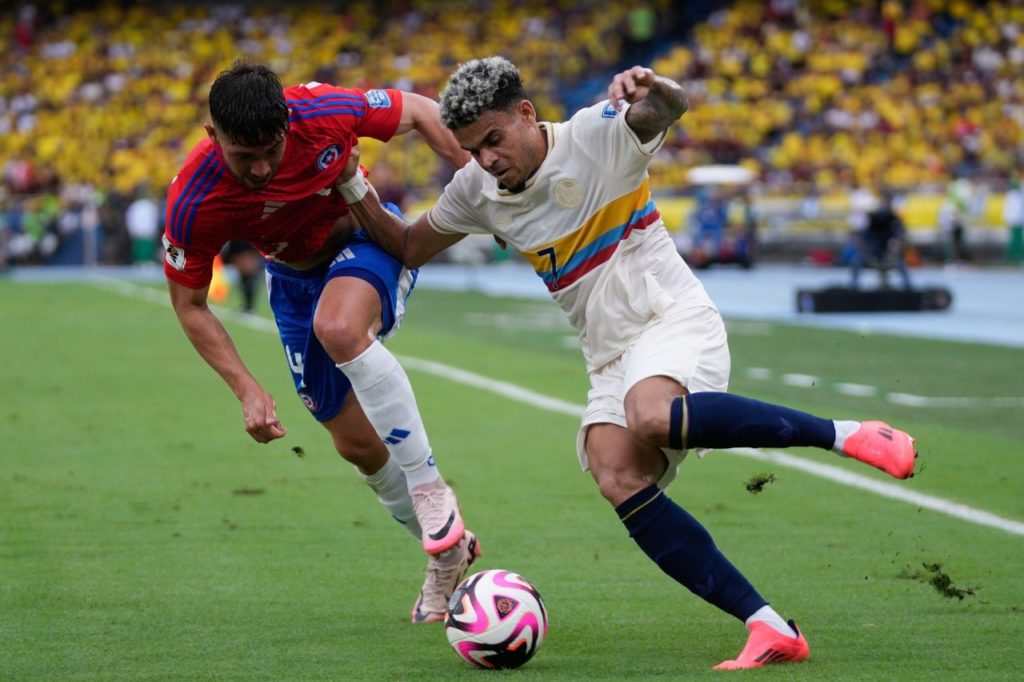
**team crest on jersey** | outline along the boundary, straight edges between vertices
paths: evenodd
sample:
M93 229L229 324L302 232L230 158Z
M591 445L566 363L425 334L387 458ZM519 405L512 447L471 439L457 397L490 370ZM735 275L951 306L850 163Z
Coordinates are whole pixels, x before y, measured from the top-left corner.
M576 208L582 203L583 195L583 188L580 182L570 178L560 179L554 186L553 193L555 203L560 207L569 209Z
M339 146L335 144L333 144L321 151L317 158L316 164L319 171L322 171L332 164L340 157L341 153Z
M186 266L186 257L183 249L172 244L165 234L162 240L166 253L165 258L166 262L179 271L184 271Z
M308 393L299 391L298 394L303 403L311 412L317 412L317 407L316 403L313 399Z
M618 112L614 107L610 101L609 101L604 108L602 112L602 117L612 119L610 118L615 118ZM620 105L624 103L624 101L620 99Z
M369 107L374 109L389 108L392 106L391 100L388 94L383 90L376 89L365 92L365 94Z
M505 228L510 224L511 220L508 209L503 207L497 211L494 219L495 225L500 228Z

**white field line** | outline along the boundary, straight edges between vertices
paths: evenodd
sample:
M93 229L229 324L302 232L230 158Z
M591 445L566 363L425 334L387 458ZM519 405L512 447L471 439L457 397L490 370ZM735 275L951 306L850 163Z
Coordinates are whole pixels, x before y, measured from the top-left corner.
M170 307L169 295L165 289L142 286L128 281L100 275L92 275L91 280L97 286L130 297ZM277 333L277 327L273 320L238 312L215 304L210 304L210 308L223 320L228 320L258 330Z
M543 395L516 385L490 378L464 370L432 361L405 356L399 356L402 365L407 368L417 370L500 395L509 399L548 411L559 413L581 419L585 407Z
M880 481L833 466L776 451L747 448L735 448L724 451L734 454L797 470L844 485L911 504L976 524L998 529L1016 535L1024 536L1024 523L1002 517L962 504L909 490L898 484ZM405 367L492 392L532 406L577 417L582 415L584 408L534 392L524 388L431 361L402 356L401 361Z
M976 524L998 529L1016 535L1024 536L1024 523L998 516L988 512L938 497L909 490L898 484L874 479L827 464L775 451L746 448L735 448L728 451L736 454L794 469L848 486L871 492L880 496L908 503Z
M842 382L836 384L835 389L841 394L860 397L874 397L879 391L878 387L853 383L848 383Z
M895 483L880 481L827 464L776 451L747 448L733 448L725 452L797 470L844 485L910 504L978 525L996 529L1019 536L1024 536L1024 523L939 497L915 492ZM585 407L538 393L529 389L433 361L404 356L398 356L403 366L471 387L494 393L503 397L541 409L577 418L582 416ZM166 292L139 286L125 281L108 278L96 278L97 285L127 296L169 306ZM261 331L276 332L276 327L272 321L260 317L232 312L222 308L216 308L217 312L237 324Z
M890 403L917 408L1015 408L1024 407L1024 397L929 397L897 392L884 392L877 387L853 383L837 382L829 382L810 375L784 373L777 376L784 385L806 388L820 388L824 390L832 390L840 394L858 397L868 397L881 396ZM750 379L765 381L775 379L777 375L771 369L752 367L746 369L744 373Z

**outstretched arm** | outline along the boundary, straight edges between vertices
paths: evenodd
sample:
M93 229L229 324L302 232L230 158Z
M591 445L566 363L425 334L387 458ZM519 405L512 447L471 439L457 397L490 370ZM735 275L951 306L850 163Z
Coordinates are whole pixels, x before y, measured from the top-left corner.
M418 268L438 253L464 238L464 234L447 235L435 231L430 225L425 212L411 226L389 211L383 208L376 193L358 169L359 148L353 148L348 164L336 182L336 187L349 206L358 223L380 247L402 262L407 268Z
M621 110L621 99L631 104L626 114L626 122L643 143L649 142L663 133L687 111L688 103L683 87L671 80L657 75L649 68L636 66L616 74L608 88L608 96L613 108Z
M401 118L396 134L403 134L411 130L416 130L436 154L445 159L457 169L468 163L471 157L466 151L461 148L450 131L441 124L438 104L429 98L410 92L403 92L403 105Z
M245 429L255 441L265 443L285 435L286 431L277 419L274 399L262 387L245 366L226 330L207 305L208 287L203 289L191 289L168 279L168 287L172 305L181 325L192 344L202 357L222 377L242 404Z

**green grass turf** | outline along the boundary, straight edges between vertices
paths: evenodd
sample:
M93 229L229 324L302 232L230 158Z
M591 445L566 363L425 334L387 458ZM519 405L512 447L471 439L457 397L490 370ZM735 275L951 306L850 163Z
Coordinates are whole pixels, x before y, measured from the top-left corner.
M382 510L295 397L276 337L228 320L227 324L249 365L276 397L288 437L263 447L247 439L235 398L189 346L168 307L84 284L30 285L0 281L0 570L0 679L361 680L482 679L449 650L440 627L407 623L424 562L415 544ZM783 614L798 619L812 645L812 658L805 664L764 669L744 677L850 680L1019 679L1017 650L1024 637L1024 538L727 453L688 459L670 493L707 525L722 548ZM506 568L522 572L540 588L551 614L550 636L535 661L502 679L595 680L722 678L709 667L736 654L745 637L741 626L667 579L635 548L574 457L576 420L415 370L409 370L436 454L485 550L478 568ZM827 385L845 380L923 396L1003 397L1024 395L1020 350L729 321L736 392L835 417L888 419L918 436L925 470L905 487L1024 521L1024 426L1019 408L911 408L836 394ZM554 304L418 290L402 331L390 344L397 354L450 364L580 405L585 398L585 371ZM947 598L919 579L923 563L940 562L957 586L978 588L963 601ZM819 376L822 384L808 390L745 376L750 366ZM883 474L814 450L791 451L884 481ZM759 496L746 492L744 483L761 472L778 476Z

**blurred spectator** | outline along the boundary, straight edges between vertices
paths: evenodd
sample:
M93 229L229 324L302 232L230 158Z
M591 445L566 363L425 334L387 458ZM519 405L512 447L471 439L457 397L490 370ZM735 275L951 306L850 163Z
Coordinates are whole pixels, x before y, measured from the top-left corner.
M949 183L946 194L946 198L940 211L940 228L945 240L945 259L947 263L954 263L963 264L973 260L966 244L966 221L971 209L973 197L973 186L965 177Z
M857 233L862 231L866 228L868 220L868 214L878 207L878 200L867 186L855 184L849 195L849 207L848 224L852 233Z
M7 199L2 187L0 187L0 276L6 272L10 259L9 250L10 233L9 226L9 220L7 208Z
M36 23L38 16L38 12L35 4L26 4L19 7L17 11L17 19L15 23L14 30L13 40L15 47L19 50L26 50L31 47L35 40L36 27Z
M893 268L899 272L904 289L912 290L911 282L905 259L905 225L894 209L893 196L888 192L884 192L879 206L868 213L867 221L863 229L858 231L854 236L856 248L851 259L852 288L857 289L860 285L860 275L865 266L879 270L881 288L889 288L888 271Z
M240 311L246 313L251 313L255 312L256 295L264 270L264 259L257 249L247 242L242 240L233 240L225 244L220 254L222 262L235 268L241 290L242 300Z
M645 64L649 62L650 51L655 45L655 40L658 29L658 16L656 10L646 3L641 3L627 10L625 18L625 33L623 41L622 58L623 65Z
M728 223L728 205L724 198L724 190L716 187L702 189L698 197L698 201L694 217L695 224L694 249L706 252L713 258L720 250Z
M397 174L393 167L387 162L377 163L373 168L371 176L374 188L379 196L382 203L394 203L403 213L408 209L409 201L409 193L403 185L398 182Z
M103 248L102 259L103 263L110 265L130 264L132 260L132 241L127 228L126 221L127 209L131 200L127 195L115 189L107 189L99 206L99 227L101 231Z
M715 264L737 264L747 269L753 266L757 224L757 217L747 188L736 190L723 186L704 186L698 195L697 205L689 219L693 232L692 240L676 239L677 246L689 264L696 268L705 268ZM730 204L733 198L739 198L741 220L733 224L731 220Z
M57 232L57 206L56 197L52 195L38 194L25 197L15 197L7 214L9 234L8 245L10 257L14 262L33 264L41 263L54 254L59 244Z
M758 230L760 219L749 186L744 186L740 195L743 219L742 240L744 247L743 257L746 267L751 267L758 256Z
M1024 191L1019 180L1014 180L1004 198L1003 213L1003 219L1008 231L1004 258L1005 262L1017 265L1024 265Z
M132 263L151 263L155 262L157 239L160 229L160 209L157 203L151 196L148 187L141 185L136 190L134 199L129 205L126 211L125 218L126 229L131 240Z

